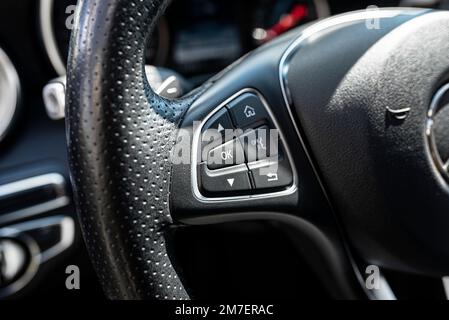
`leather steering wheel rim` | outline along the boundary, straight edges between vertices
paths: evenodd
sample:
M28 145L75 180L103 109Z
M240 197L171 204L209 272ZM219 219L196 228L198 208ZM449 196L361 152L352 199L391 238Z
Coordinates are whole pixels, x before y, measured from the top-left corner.
M145 45L156 23L168 4L168 0L83 0L79 3L77 15L78 28L73 32L68 66L67 117L69 156L77 208L89 252L107 297L113 299L189 299L188 294L179 278L167 249L168 242L165 231L173 222L170 214L169 201L171 171L170 154L176 139L176 130L183 114L195 99L195 93L178 101L169 101L155 94L148 84L144 70L144 55Z

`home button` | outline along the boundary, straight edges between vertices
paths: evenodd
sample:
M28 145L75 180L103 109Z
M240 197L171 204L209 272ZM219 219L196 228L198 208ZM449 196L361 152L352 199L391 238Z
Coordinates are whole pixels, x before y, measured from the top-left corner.
M262 102L258 96L251 93L247 93L240 96L232 101L228 104L228 108L230 109L235 126L239 129L244 129L250 125L254 127L255 124L262 123L268 123L270 118Z

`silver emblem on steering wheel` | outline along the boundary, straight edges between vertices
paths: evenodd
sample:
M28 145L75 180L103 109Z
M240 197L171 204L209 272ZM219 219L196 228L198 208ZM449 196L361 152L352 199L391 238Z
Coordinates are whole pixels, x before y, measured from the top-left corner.
M446 84L435 94L427 114L426 133L429 149L433 160L436 166L444 178L449 182L449 158L445 148L441 143L438 143L441 134L440 130L436 131L436 124L440 117L443 123L445 123L444 114L441 112L447 107L449 107L449 84Z

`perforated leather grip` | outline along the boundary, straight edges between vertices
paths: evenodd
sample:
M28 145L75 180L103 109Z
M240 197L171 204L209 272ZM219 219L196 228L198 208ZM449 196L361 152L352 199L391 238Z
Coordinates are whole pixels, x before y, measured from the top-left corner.
M67 119L70 166L77 208L88 249L98 275L108 297L114 299L185 299L189 297L173 266L167 251L167 243L164 233L165 228L173 223L169 209L169 197L171 174L170 153L175 141L177 125L183 113L194 100L192 96L176 102L171 102L156 95L147 84L144 73L144 50L146 41L168 1L160 0L81 0L77 13L77 26L72 35L67 81Z

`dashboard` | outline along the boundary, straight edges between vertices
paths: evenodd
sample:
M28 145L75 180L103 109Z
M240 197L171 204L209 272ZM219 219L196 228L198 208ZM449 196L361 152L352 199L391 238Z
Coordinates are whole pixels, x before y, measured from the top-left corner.
M366 8L371 5L382 6L403 6L428 7L445 9L449 7L449 0L412 0L354 1L316 0L250 0L246 1L230 0L189 0L187 1L173 1L157 28L155 40L147 45L146 59L147 64L171 68L189 77L215 73L248 52L297 26L341 12ZM53 66L59 75L64 75L71 30L74 24L74 17L77 0L40 0L39 10L41 31L46 50Z
M183 74L190 76L216 72L249 51L298 25L329 16L330 10L327 0L252 0L248 1L226 0L190 0L188 1L173 1L156 30L156 40L148 44L146 55L147 64L172 68ZM40 0L40 11L41 29L46 47L54 67L61 75L65 73L64 67L68 53L68 45L70 38L70 32L73 27L76 4L76 0Z
M71 244L66 249L63 255L50 259L34 269L32 277L20 269L11 281L22 280L20 289L10 293L44 297L77 294L66 290L62 284L65 277L64 267L72 264L82 266L86 277L91 277L89 294L94 296L102 294L84 248L80 232L77 226L75 210L72 204L66 154L65 130L64 121L54 121L47 116L41 90L55 78L65 76L70 36L74 21L77 0L1 0L0 5L0 190L5 186L39 177L57 177L59 182L47 184L28 190L24 190L3 202L4 198L0 191L0 232L5 226L56 216L68 217L75 221ZM252 50L301 25L347 11L365 9L372 4L380 7L393 6L414 6L432 8L449 9L449 0L380 0L376 1L300 0L173 0L157 29L155 42L147 44L146 64L173 70L180 74L195 86ZM26 205L35 206L42 200L52 201L59 200L62 206L15 219L11 212L28 209ZM239 241L238 228L233 228L231 237L219 237L221 231L216 234L215 248L207 248L214 253L217 247L226 250L228 244L221 240L232 238L236 244L235 255L244 241ZM294 266L287 253L285 264L269 265L270 259L247 261L247 265L255 264L254 269L259 269L263 265L272 273L283 274L285 270L274 272L279 265ZM272 238L264 235L260 239L268 239L274 248L280 248ZM0 267L0 298L3 293L2 276ZM64 190L64 203L60 198L60 185ZM187 243L193 241L192 235L186 235ZM198 246L208 246L205 242L197 240ZM5 214L14 218L9 220L1 219ZM252 249L256 258L258 243ZM272 292L279 292L273 283ZM215 235L207 234L207 240ZM206 280L194 279L198 283ZM2 238L0 233L0 248Z

